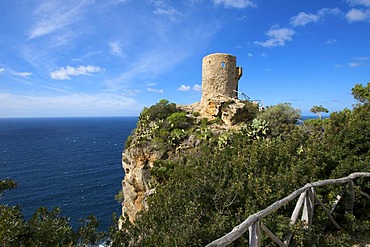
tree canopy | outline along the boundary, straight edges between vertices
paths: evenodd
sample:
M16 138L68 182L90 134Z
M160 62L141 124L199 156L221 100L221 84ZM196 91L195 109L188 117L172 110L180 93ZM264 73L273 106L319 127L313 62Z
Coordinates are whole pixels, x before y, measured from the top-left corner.
M201 121L201 131L202 144L197 148L183 154L183 159L158 161L152 172L152 178L156 185L156 193L149 197L149 211L143 212L133 225L126 221L121 232L114 223L108 233L97 232L98 220L92 216L80 222L80 227L76 230L71 229L67 218L61 217L59 209L49 211L45 208L38 209L30 220L24 220L20 207L0 205L0 242L5 246L58 246L98 244L103 237L113 246L204 246L228 232L250 215L268 206L309 182L325 179L344 177L353 172L370 171L370 82L366 87L357 83L351 93L360 102L351 110L347 109L331 113L330 118L322 120L305 121L301 126L295 123L300 117L300 111L286 103L273 106L258 115L238 131L231 131L221 134L207 135L208 121ZM294 227L289 227L290 217L295 205L289 204L279 209L273 217L267 217L263 223L281 239L289 229L293 234L292 246L351 246L355 244L370 243L370 201L360 194L360 189L370 194L370 182L364 178L355 181L356 204L354 214L348 214L345 204L340 204L334 215L335 219L342 227L341 232L331 226L323 211L317 210L314 215L315 226L306 228L299 224ZM155 129L154 140L171 140L170 145L161 145L165 148L177 146L188 131L193 131L188 124L188 116L183 112L178 112L175 105L163 100L150 108L144 109L140 117L145 122L152 120L159 122L160 117L163 128ZM331 206L345 186L316 189L324 205ZM0 181L0 192L15 187L15 183L11 181ZM233 242L233 246L248 245L248 234ZM268 237L262 236L262 246L276 246ZM315 107L314 112L324 112L328 110L320 105ZM344 197L344 203L349 197Z
M361 85L363 84L355 84L354 88L352 90L352 94L356 100L363 104L368 104L370 101L370 82L366 84L368 85L366 86Z
M322 117L321 112L326 113L328 113L329 112L327 108L326 108L321 105L318 106L316 105L314 106L310 109L310 113L311 112L317 115L318 115L319 119L323 118Z

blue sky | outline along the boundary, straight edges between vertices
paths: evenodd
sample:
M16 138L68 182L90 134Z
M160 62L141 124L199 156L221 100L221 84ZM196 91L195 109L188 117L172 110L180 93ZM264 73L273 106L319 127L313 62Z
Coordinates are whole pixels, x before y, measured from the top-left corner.
M352 107L355 102L350 94L355 82L364 84L370 81L370 0L177 0L11 0L0 0L0 117L111 116L137 116L144 106L149 106L164 98L179 104L188 104L201 100L201 61L204 56L216 52L228 53L237 57L237 65L243 67L243 75L239 82L239 89L253 99L262 100L266 106L289 101L295 107L301 109L303 115L308 115L311 106L322 104L332 112Z

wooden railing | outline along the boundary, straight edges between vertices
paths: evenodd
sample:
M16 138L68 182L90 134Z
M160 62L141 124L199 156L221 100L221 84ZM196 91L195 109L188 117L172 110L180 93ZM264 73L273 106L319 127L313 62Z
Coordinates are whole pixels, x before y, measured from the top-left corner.
M355 172L344 178L323 180L307 184L301 188L295 191L286 197L272 204L268 207L250 216L244 221L233 229L233 230L222 237L208 244L207 247L224 246L230 244L244 234L249 229L249 246L254 247L261 245L261 239L260 235L262 231L270 237L274 242L280 246L288 246L292 237L292 234L288 234L284 240L280 240L274 233L263 224L261 220L275 211L293 200L299 196L299 198L293 211L291 218L290 225L294 225L297 221L303 204L303 209L301 219L306 222L307 227L311 226L313 217L315 201L321 207L322 207L332 224L338 229L340 229L340 227L333 217L332 214L339 201L343 196L346 190L348 190L350 200L345 208L349 213L353 213L353 209L355 200L354 184L353 180L360 177L370 177L370 172ZM339 194L333 205L331 211L320 201L315 192L315 187L340 184L344 184L348 182L348 187ZM366 193L360 190L360 194L370 200L370 196Z

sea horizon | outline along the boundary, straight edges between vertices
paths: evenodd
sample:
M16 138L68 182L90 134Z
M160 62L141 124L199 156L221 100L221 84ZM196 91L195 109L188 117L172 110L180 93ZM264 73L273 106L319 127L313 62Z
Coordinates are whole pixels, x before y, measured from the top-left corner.
M112 213L121 214L121 205L115 201L114 196L121 188L121 182L124 176L124 172L121 162L121 157L125 142L128 136L136 126L137 118L133 117L41 117L37 118L0 118L0 180L8 178L13 179L17 184L17 189L5 192L0 200L0 204L17 205L21 206L25 219L29 219L38 207L45 206L50 210L60 206L62 216L70 218L70 222L73 227L77 227L79 218L86 218L91 214L97 217L101 222L101 230L107 230L111 223Z

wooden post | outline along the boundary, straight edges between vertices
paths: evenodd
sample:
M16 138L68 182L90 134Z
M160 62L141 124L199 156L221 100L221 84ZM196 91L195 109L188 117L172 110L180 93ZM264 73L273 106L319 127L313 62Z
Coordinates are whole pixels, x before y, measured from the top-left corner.
M307 193L307 190L302 193L301 194L297 202L292 214L290 223L289 224L290 226L294 225L297 221L304 201ZM284 242L285 245L288 246L292 237L292 233L291 232L287 234L284 239L285 239Z
M260 221L255 221L249 228L249 247L259 247L261 246L260 229Z
M315 192L313 187L307 190L307 192L306 197L305 195L304 206L302 216L302 220L306 222L307 222L307 226L309 227L313 224L312 223L314 208L314 194Z
M348 184L349 196L349 200L347 204L346 209L347 213L351 214L352 215L353 215L353 211L355 200L354 183L352 179Z
M292 214L291 218L290 225L294 225L297 221L301 208L307 194L307 191L306 191L302 193L299 198Z

